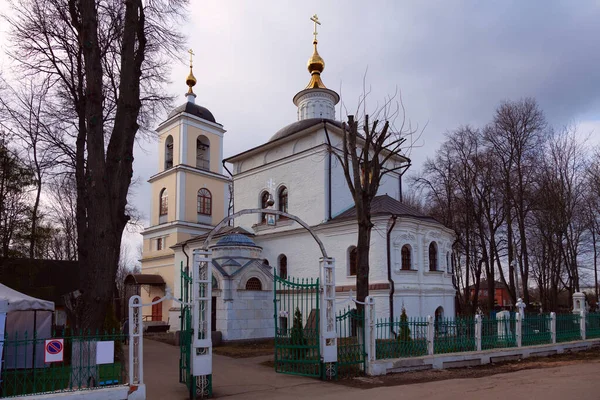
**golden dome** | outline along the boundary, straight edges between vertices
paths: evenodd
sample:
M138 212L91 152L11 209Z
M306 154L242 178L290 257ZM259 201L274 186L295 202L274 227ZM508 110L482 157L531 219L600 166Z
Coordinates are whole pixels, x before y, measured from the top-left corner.
M306 88L326 88L322 81L320 77L321 72L323 71L325 66L325 62L319 54L317 50L317 41L316 38L313 42L314 47L314 51L312 55L309 59L307 65L308 70L311 74L311 80Z
M193 74L191 65L190 67L190 72L187 78L186 79L186 84L187 84L189 88L187 94L193 94L193 89L191 88L196 85L197 81Z

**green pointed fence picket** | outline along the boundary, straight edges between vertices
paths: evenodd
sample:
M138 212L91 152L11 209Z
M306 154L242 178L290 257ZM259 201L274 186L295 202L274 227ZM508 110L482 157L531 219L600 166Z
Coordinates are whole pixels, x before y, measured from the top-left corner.
M0 394L2 398L53 392L62 392L93 389L124 384L126 380L124 344L127 336L117 331L107 332L86 332L82 331L74 332L69 330L61 332L52 332L52 336L41 338L35 332L32 336L29 332L17 333L5 337L3 348L4 356L0 387ZM64 354L62 362L44 363L45 341L51 338L57 338L64 339ZM98 341L114 341L114 362L110 364L96 364L96 346Z
M556 342L566 342L570 341L581 340L581 316L578 314L556 314Z
M439 354L460 352L473 351L477 349L475 337L475 322L474 318L465 317L456 319L444 318L438 318L434 323L434 354Z
M586 315L586 338L600 338L600 313L590 313Z
M551 316L548 314L542 314L538 315L534 314L526 314L522 321L522 346L528 346L552 343L551 322Z
M481 338L481 346L482 350L485 350L497 348L508 348L517 346L516 333L516 320L513 314L510 318L502 319L495 316L484 316L481 323L482 327Z
M391 321L389 318L383 318L377 319L375 324L376 332L376 359L382 359L412 357L422 356L427 354L427 318L407 318L406 321L402 321L400 316Z

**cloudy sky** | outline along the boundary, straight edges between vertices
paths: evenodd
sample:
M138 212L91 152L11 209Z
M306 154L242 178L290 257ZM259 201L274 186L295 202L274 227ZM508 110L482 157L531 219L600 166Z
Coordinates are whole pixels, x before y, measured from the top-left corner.
M348 110L355 110L362 87L363 76L368 67L367 82L373 88L368 105L373 107L387 95L401 90L408 117L413 124L426 125L421 145L412 151L413 171L418 171L426 157L432 156L443 138L443 133L462 124L482 125L489 121L499 101L530 96L535 97L551 123L557 126L577 122L582 133L600 137L600 1L418 1L251 1L191 0L189 19L182 29L195 53L194 72L198 80L196 102L210 109L226 130L224 155L228 156L265 142L280 128L296 120L296 110L291 98L310 81L305 65L312 51L312 15L317 13L322 24L319 30L319 52L327 64L322 79L328 87L339 92ZM145 181L158 170L156 141L138 144L135 154L135 174L141 182L134 190L132 201L146 216L149 212L149 184ZM179 102L185 102L186 53L172 63L171 84L164 89L170 93L181 94ZM0 36L0 46L6 48L6 39ZM5 57L0 66L7 68Z

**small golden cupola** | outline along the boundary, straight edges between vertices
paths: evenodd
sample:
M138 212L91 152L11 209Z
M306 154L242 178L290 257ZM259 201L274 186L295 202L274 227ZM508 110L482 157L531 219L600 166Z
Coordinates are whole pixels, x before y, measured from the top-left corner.
M314 23L313 55L309 58L307 65L308 70L311 75L310 81L306 88L294 96L294 103L298 108L298 120L310 119L312 118L335 119L335 106L339 101L339 95L334 91L327 88L322 81L321 76L325 66L325 62L318 52L317 47L318 43L317 36L317 26L321 24L316 14L309 19Z
M193 74L193 60L192 58L194 54L192 49L191 48L188 52L190 55L190 72L186 79L186 83L188 86L188 91L186 95L188 102L194 103L196 95L195 95L193 91L193 87L196 85L197 81L194 75Z

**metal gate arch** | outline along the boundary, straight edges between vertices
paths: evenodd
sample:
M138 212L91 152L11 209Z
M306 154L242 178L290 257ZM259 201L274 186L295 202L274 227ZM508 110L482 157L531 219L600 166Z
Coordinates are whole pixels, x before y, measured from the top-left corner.
M326 249L322 242L310 226L296 216L282 211L270 209L244 209L226 217L209 232L202 247L203 251L208 251L210 243L215 233L230 221L242 215L255 214L272 214L287 218L296 222L309 232L318 245L322 255L319 260L319 276L316 281L308 285L316 285L314 288L318 306L315 310L316 315L313 319L317 325L311 332L312 335L317 334L318 340L319 376L328 379L335 377L336 366L338 354L337 347L335 304L335 260L327 255ZM287 286L294 286L300 288L297 281L282 280L275 275L275 289L278 282ZM277 312L275 307L274 320L277 325ZM314 347L309 346L309 351L313 351ZM277 328L274 336L277 337Z

